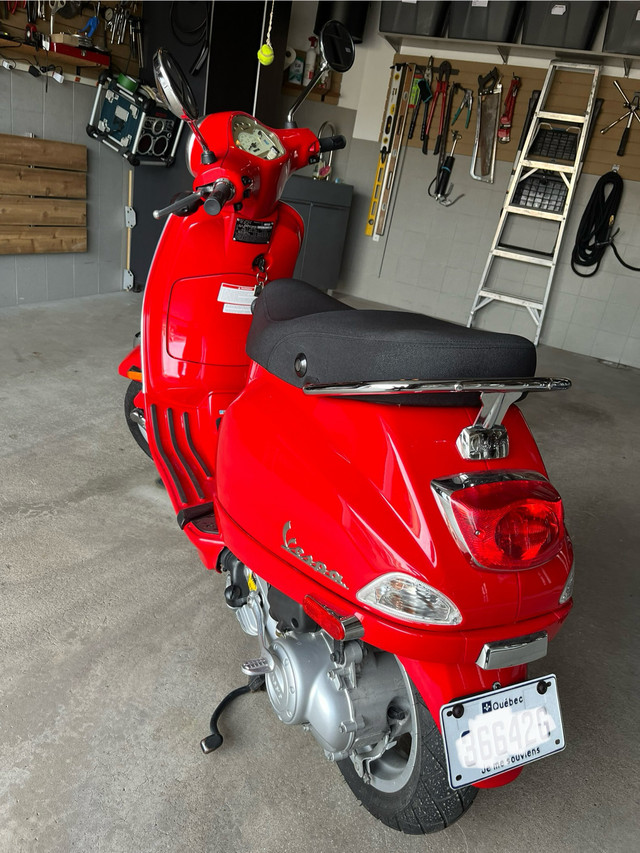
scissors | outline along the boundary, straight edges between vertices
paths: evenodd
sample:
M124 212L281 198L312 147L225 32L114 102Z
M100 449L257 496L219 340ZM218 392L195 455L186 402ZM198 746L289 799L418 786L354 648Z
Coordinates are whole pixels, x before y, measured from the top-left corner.
M51 15L50 20L50 33L53 37L54 24L54 20L55 16L66 3L66 0L49 0L49 6Z

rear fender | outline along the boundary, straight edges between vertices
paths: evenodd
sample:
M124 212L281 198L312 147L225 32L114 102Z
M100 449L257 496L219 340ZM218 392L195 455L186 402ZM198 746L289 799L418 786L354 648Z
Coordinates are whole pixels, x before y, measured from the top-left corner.
M527 680L527 666L523 665L502 669L486 671L473 664L448 664L398 657L421 696L440 730L440 708L453 700L488 691L497 683L502 687ZM474 787L498 787L513 781L519 774L522 768L516 768L486 780L476 783Z

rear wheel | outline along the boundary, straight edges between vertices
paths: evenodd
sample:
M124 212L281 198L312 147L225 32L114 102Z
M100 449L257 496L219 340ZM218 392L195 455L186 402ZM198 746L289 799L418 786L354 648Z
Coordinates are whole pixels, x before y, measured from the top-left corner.
M390 827L409 834L424 834L442 830L460 818L471 805L478 791L472 786L454 791L449 786L442 737L420 694L403 671L406 684L406 696L388 708L390 721L401 720L387 749L375 748L370 753L339 761L338 765L348 785L364 807L374 816Z
M127 389L124 402L124 408L127 425L139 447L151 458L146 429L144 426L134 420L132 416L137 410L134 401L136 396L142 389L142 384L136 380L132 380Z

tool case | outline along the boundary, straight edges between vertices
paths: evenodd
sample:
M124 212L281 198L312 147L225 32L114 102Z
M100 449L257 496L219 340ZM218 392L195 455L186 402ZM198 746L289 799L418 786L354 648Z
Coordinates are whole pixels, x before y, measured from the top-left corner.
M157 102L152 91L126 75L113 76L108 72L103 72L99 78L96 95L90 120L86 128L88 135L100 141L120 154L132 165L154 165L171 166L175 159L175 155L182 129L182 121Z
M632 55L640 55L640 2L611 2L607 22L603 48L605 52L618 53Z
M451 5L448 36L451 38L512 43L516 41L525 2L499 2L495 0L472 0L472 2L454 2Z
M441 37L444 33L450 6L454 6L458 3L440 2L381 2L380 31L385 32L436 37Z
M607 2L527 2L525 8L522 40L522 44L547 46L578 50L590 50L607 6Z

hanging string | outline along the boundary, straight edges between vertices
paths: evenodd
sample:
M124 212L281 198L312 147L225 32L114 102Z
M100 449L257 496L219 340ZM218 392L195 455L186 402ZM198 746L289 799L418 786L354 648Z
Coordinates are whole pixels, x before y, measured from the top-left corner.
M260 64L267 66L273 63L274 57L274 52L271 43L271 30L272 28L275 0L272 0L269 22L265 43L260 48L257 54Z

